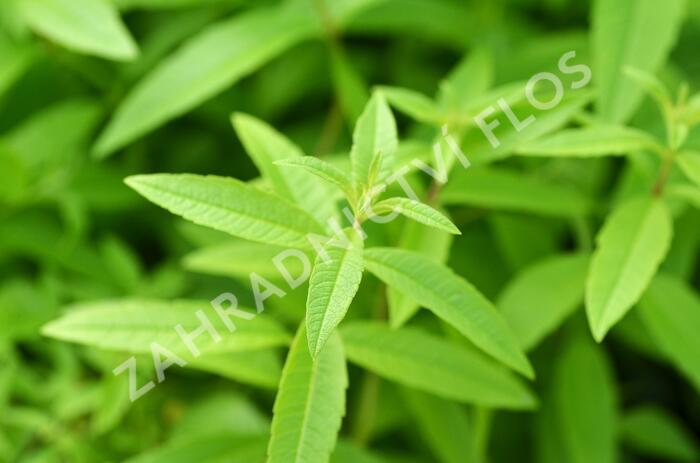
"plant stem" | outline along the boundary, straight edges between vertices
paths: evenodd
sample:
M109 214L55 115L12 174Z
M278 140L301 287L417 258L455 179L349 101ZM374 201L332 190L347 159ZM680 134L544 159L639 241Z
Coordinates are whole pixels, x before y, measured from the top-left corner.
M655 184L651 193L655 196L659 196L661 195L666 184L673 164L674 158L674 153L670 148L665 154L662 163L660 171Z

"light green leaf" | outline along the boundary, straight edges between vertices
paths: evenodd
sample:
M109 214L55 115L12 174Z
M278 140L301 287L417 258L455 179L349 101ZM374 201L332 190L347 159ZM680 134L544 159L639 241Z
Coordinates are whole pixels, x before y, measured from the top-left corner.
M315 34L318 30L315 20L297 1L277 7L257 9L238 15L209 27L193 38L160 64L133 89L117 109L114 116L98 140L95 149L97 155L105 156L126 145L170 120L190 110L207 99L217 94L291 46Z
M440 198L442 203L446 205L463 204L493 209L519 211L550 216L571 218L588 214L592 206L588 199L577 191L570 188L528 177L511 170L491 168L474 168L456 171L441 193Z
M170 443L158 448L149 450L138 456L125 460L125 463L185 463L189 462L208 463L218 463L224 461L231 463L248 463L254 461L261 461L264 457L264 438L256 437L232 437L227 434L218 433Z
M130 176L124 182L149 200L162 207L195 223L223 231L242 238L265 243L309 249L310 245L306 238L308 232L321 233L322 230L315 220L305 212L283 199L250 186L236 179L213 176L202 176L190 174L153 174Z
M388 461L380 457L368 449L352 443L352 441L340 439L337 443L330 460L331 463L389 463Z
M348 360L388 379L448 399L508 409L532 409L536 404L536 399L522 383L505 369L474 350L450 343L416 329L404 327L396 331L377 322L364 321L344 324L340 329Z
M247 280L250 274L254 272L267 279L277 279L281 277L280 271L274 264L274 258L287 249L284 247L236 239L232 239L220 244L216 244L199 249L185 256L183 260L183 265L186 269L207 274L235 277ZM284 260L283 264L290 274L294 276L302 274L304 270L303 263L297 258L291 257Z
M468 463L477 461L476 452L474 441L475 436L465 411L460 405L413 389L403 388L400 393L416 421L417 426L427 443L441 463Z
M239 352L230 352L204 355L194 360L190 366L196 369L212 373L247 384L268 389L276 389L279 382L282 368L280 360L275 350L268 349L266 350L250 350Z
M416 251L443 265L447 260L454 235L429 227L413 221L409 221L404 226L399 244L400 248ZM387 301L390 325L394 328L398 328L411 318L421 306L410 297L405 295L392 286L387 286Z
M444 215L433 208L422 202L402 197L394 197L379 202L372 206L372 212L375 214L382 214L395 212L403 215L425 225L453 234L461 234L458 228Z
M389 248L373 248L365 250L365 267L387 284L394 287L420 304L431 310L438 316L451 324L478 347L505 364L529 377L533 377L534 373L530 364L519 345L511 329L496 308L474 287L447 267L435 262L416 252Z
M418 92L409 89L398 87L381 86L379 89L389 103L401 112L418 121L430 124L439 125L445 123L447 118L447 113L439 108L433 100Z
M656 102L665 117L670 116L673 109L673 103L672 98L668 90L663 83L658 80L655 75L636 68L627 66L623 69L625 74L643 88L645 92L651 96Z
M638 300L653 277L669 248L672 234L672 222L669 211L661 199L639 198L623 203L608 217L597 238L597 248L592 259L586 289L586 310L591 330L596 340L601 341L610 328L617 323Z
M345 393L348 383L343 347L337 333L333 333L316 359L312 360L307 347L306 334L302 323L297 333L290 349L283 371L278 393L275 401L271 435L268 448L268 463L310 463L328 460L335 445L342 418L345 413Z
M440 84L437 99L442 106L457 113L466 111L472 106L475 100L483 96L493 84L494 64L491 56L484 48L477 48L464 57Z
M317 178L305 172L293 172L275 165L276 161L290 158L295 159L304 159L303 152L289 140L270 126L262 121L246 114L236 113L231 118L232 123L247 152L265 178L271 182L275 192L280 196L289 199L318 220L321 224L325 224L329 218L334 215L334 204L325 186L319 182Z
M700 187L700 152L683 151L676 156L676 161L687 177Z
M593 3L592 18L593 75L598 89L596 104L598 113L607 122L622 123L629 119L641 100L642 90L639 86L631 85L623 70L628 66L653 74L663 65L677 37L682 22L685 0L672 0L664 2L653 0L597 0Z
M349 59L340 47L333 47L331 50L331 67L333 82L339 103L348 124L351 128L361 114L365 105L369 99L369 92L366 84Z
M306 325L309 349L313 358L317 358L325 344L345 315L359 288L363 273L362 240L357 237L349 248L330 240L324 247L325 257L321 251L317 257L310 277L306 308Z
M646 456L665 461L671 460L675 461L694 462L700 460L700 451L691 434L680 424L676 418L661 408L653 405L638 406L624 415L620 427L621 439L631 447Z
M600 347L582 335L575 335L561 353L555 366L553 398L557 425L555 432L559 433L566 457L566 462L575 463L615 463L617 459L616 439L617 435L617 402L614 378L608 360Z
M663 192L670 197L678 198L688 203L696 208L700 209L700 187L684 184L677 184L673 185L669 185Z
M656 152L663 152L663 147L651 136L644 132L637 129L621 126L601 125L575 129L563 130L551 136L520 145L516 149L516 153L521 155L553 157L590 157L625 154L641 150L652 150Z
M210 353L237 352L284 345L289 341L289 337L283 328L269 317L260 316L248 319L230 317L236 329L232 334L208 301L182 300L167 301L153 300L123 299L84 303L69 307L66 315L45 325L41 330L44 335L63 340L92 346L108 350L129 352L138 354L151 352L151 343L155 342L175 353L186 353L188 349L174 328L180 323L187 334L200 327L202 323L195 313L201 309L221 338L217 343L207 332L197 338L195 344L203 355ZM254 310L242 309L252 314Z
M376 91L370 99L356 124L353 134L353 143L350 155L352 166L352 177L357 190L361 193L363 188L368 186L371 164L377 153L381 152L383 162L380 176L376 180L381 181L393 164L392 159L398 145L397 130L395 121L390 109L381 93Z
M655 343L674 365L688 377L698 391L700 391L700 340L697 329L700 324L700 297L685 283L681 280L666 274L658 274L640 302L640 313L642 321Z
M279 166L286 167L296 167L306 171L326 181L335 185L343 191L347 198L353 198L352 182L351 178L345 173L330 163L321 159L311 156L306 156L281 160L276 162Z
M117 60L132 60L138 55L138 47L119 17L118 12L108 0L21 0L20 4L22 13L27 23L35 32L57 42L69 49L79 52Z
M554 330L583 303L586 276L590 258L585 254L576 254L572 255L560 255L544 259L524 269L505 287L498 300L497 305L508 323L513 329L522 347L527 350L534 348L546 336Z

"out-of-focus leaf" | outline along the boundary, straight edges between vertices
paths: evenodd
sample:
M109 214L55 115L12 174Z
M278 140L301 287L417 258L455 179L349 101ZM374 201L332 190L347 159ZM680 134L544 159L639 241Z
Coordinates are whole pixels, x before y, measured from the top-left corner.
M302 151L284 136L262 121L246 114L239 113L232 116L232 123L248 154L253 160L264 177L270 180L276 193L280 196L289 199L317 219L320 223L325 224L334 213L334 205L327 190L315 177L306 172L295 171L276 165L276 161L288 159L302 159L304 156Z
M475 49L462 59L440 84L437 100L444 107L453 112L458 112L464 111L472 105L474 100L483 95L493 85L493 60L490 54L484 49Z
M203 463L217 463L223 461L234 463L248 463L254 461L263 461L265 453L265 439L260 437L242 438L233 438L227 434L219 434L217 435L205 436L189 440L185 440L168 443L161 447L146 452L136 457L126 460L127 463L183 463L196 461Z
M610 328L621 319L640 297L653 277L669 248L672 234L672 222L669 211L661 199L640 198L624 203L611 214L606 221L597 238L598 245L591 262L586 289L586 310L591 330L596 340L601 341Z
M534 373L528 360L519 345L512 330L498 311L478 290L447 267L435 262L416 252L390 248L372 248L366 250L364 254L366 268L387 283L427 308L452 325L477 346L495 358L519 372L529 377L533 377Z
M555 217L570 217L586 215L591 210L591 202L576 190L523 175L511 170L491 168L472 168L465 170L457 170L441 193L440 198L442 203L446 205L465 204L478 207L526 212Z
M644 455L665 460L692 462L697 461L700 456L700 449L690 433L671 415L663 409L652 405L638 407L626 413L623 417L620 424L621 439L631 447Z
M376 322L364 321L343 324L340 331L349 360L386 378L448 399L508 409L529 409L535 406L537 400L520 381L499 365L475 351L448 342L415 329L405 327L395 330Z
M474 443L474 433L467 417L465 410L458 404L424 393L415 390L404 388L401 394L417 422L417 425L426 441L435 455L439 457L439 461L446 463L462 463L477 462Z
M128 185L154 203L193 222L226 232L242 238L265 243L302 248L311 248L307 238L308 233L321 233L322 229L312 217L286 200L254 188L236 179L212 176L201 176L189 174L153 174L131 176L125 180Z
M592 19L593 74L598 90L596 103L597 111L604 121L616 123L626 122L641 101L642 90L639 86L631 85L623 70L628 66L654 74L665 61L677 37L682 21L685 1L681 0L673 0L662 3L652 0L597 0L593 2Z
M109 124L98 139L95 149L99 155L106 156L159 126L191 109L208 98L218 93L296 43L317 33L317 25L314 18L308 14L307 10L295 3L272 8L261 8L235 16L210 27L191 39L136 85L119 107Z
M688 178L692 180L696 185L700 187L700 152L691 152L685 151L676 155L676 160L679 165Z
M671 361L678 368L686 375L695 386L700 391L700 338L698 338L696 328L700 322L700 297L684 282L675 277L659 273L652 282L640 303L640 314L644 325L659 348Z
M390 104L403 113L418 121L430 124L439 125L445 123L447 119L447 113L439 108L435 102L426 96L418 92L409 89L397 87L381 86L380 90Z
M177 300L168 301L123 299L119 300L83 303L71 307L64 316L45 325L42 330L43 334L54 338L93 346L104 349L134 353L151 353L151 344L156 343L177 354L187 353L187 348L174 327L181 324L186 333L191 333L203 324L195 313L201 309L221 338L218 343L206 332L196 339L195 344L202 354L246 351L284 345L290 340L284 329L269 317L259 316L252 319L231 319L235 326L236 331L230 334L223 320L212 310L208 301Z
M274 407L271 436L268 447L268 463L296 461L297 462L327 461L333 450L345 411L345 392L348 382L343 346L337 333L333 333L314 361L308 350L305 330L302 323L293 342L285 364Z
M616 390L610 366L601 348L583 335L578 333L568 344L559 356L555 370L553 400L555 404L557 427L556 431L560 436L567 462L578 463L598 462L603 463L614 463L617 459L616 441L618 424Z
M523 270L508 284L499 297L497 304L523 347L527 350L534 348L543 338L555 329L576 309L583 303L585 281L589 263L589 256L585 254L555 256L544 259Z
M653 137L640 130L623 126L601 125L583 128L564 130L547 137L523 144L515 148L518 154L530 156L563 157L589 157L624 154L640 150L649 149L659 152L664 150Z
M331 51L331 68L333 81L337 97L342 111L350 127L352 127L361 114L369 98L369 91L366 84L342 49L334 47Z
M117 60L129 60L135 58L138 54L138 48L125 26L121 21L118 13L109 0L22 0L20 4L25 20L34 31L51 39L71 50Z

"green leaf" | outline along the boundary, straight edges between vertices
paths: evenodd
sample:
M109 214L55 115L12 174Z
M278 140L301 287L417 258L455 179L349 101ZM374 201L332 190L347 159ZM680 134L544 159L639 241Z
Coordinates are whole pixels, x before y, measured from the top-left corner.
M306 308L306 325L309 349L313 358L317 358L325 344L345 315L359 288L363 273L362 240L358 238L352 240L352 245L348 248L333 241L328 242L324 247L325 256L321 252L317 257L310 277Z
M663 274L658 274L640 302L640 313L642 321L655 343L677 368L685 374L695 386L696 390L700 391L700 339L697 334L697 328L700 322L700 297L684 282L678 278Z
M464 409L460 405L429 394L423 393L413 389L403 388L400 393L416 421L417 426L429 446L442 463L454 463L477 462L476 451L474 443L474 433Z
M672 98L668 90L653 74L628 66L624 68L624 73L644 89L644 91L654 99L661 110L664 117L672 117L671 112L673 109L673 103Z
M576 254L572 255L559 255L541 260L523 270L505 287L498 300L497 305L508 323L512 327L522 347L526 350L531 350L546 336L552 332L583 303L586 276L590 258L585 254Z
M601 341L610 328L617 323L638 300L652 279L669 248L672 234L672 222L669 211L661 199L639 198L623 203L608 217L597 238L597 248L593 255L586 287L586 310L591 330L596 340Z
M290 158L295 159L305 159L302 151L284 136L262 121L246 114L237 113L231 116L232 123L247 152L265 178L271 182L275 192L280 196L289 199L318 220L321 224L325 224L329 218L334 215L334 202L330 200L328 192L324 185L319 183L317 178L305 172L293 172L275 165L276 161Z
M616 439L617 435L617 402L614 378L608 361L600 347L582 335L575 335L568 343L559 356L555 367L553 399L555 406L557 428L555 432L559 433L568 462L575 463L615 463L617 459Z
M625 154L641 150L652 150L660 153L663 149L653 137L642 131L629 127L606 125L600 125L583 128L563 130L551 136L520 145L516 149L517 154L532 156L559 157L590 157Z
M191 363L191 367L208 372L246 384L268 389L276 389L279 382L282 368L280 360L275 350L268 349L266 350L248 350L240 352L230 352L204 355L196 359Z
M435 262L416 252L387 248L373 248L365 250L365 267L387 284L394 287L420 304L431 310L438 316L451 324L478 347L505 364L529 377L533 377L534 373L530 364L520 347L511 329L501 315L492 304L468 282L454 273L447 267Z
M687 177L700 187L700 152L683 151L676 156L676 161Z
M502 210L520 211L548 216L571 218L588 214L592 206L588 199L577 191L570 188L532 178L511 170L490 168L472 168L465 170L457 170L440 194L441 203L448 205L465 204L473 206Z
M669 185L663 192L670 197L678 198L688 203L696 208L700 209L700 187L696 187L691 185L682 184L678 184L674 185Z
M69 49L79 52L116 60L132 60L138 55L138 47L119 17L118 11L114 8L109 0L21 0L20 4L22 13L27 23L35 32L57 42Z
M675 461L694 462L700 460L700 450L691 434L680 424L678 420L663 409L652 405L642 405L624 414L620 427L621 439L631 447L643 455L666 461L670 460Z
M655 0L596 0L593 4L591 37L594 61L593 74L598 90L596 104L597 111L605 122L624 123L632 114L642 99L642 90L639 86L631 85L623 71L628 66L653 74L663 65L677 37L682 21L685 1L681 0L672 0L665 2L659 2Z
M236 179L213 176L202 176L190 174L153 174L130 176L125 181L128 185L149 200L173 213L181 216L190 221L246 239L260 242L309 249L310 245L306 238L308 232L320 233L322 230L315 220L305 212L283 199L250 186Z
M169 443L161 447L150 450L136 457L124 461L128 463L185 463L195 461L199 463L215 463L223 461L234 463L247 463L264 459L264 438L256 437L237 437L233 438L227 434L215 434L189 439L184 439L180 441Z
M151 352L151 343L155 342L175 353L187 352L186 346L174 328L180 323L188 334L203 324L195 313L201 309L214 328L222 337L217 343L207 332L197 338L195 344L203 355L210 353L237 352L284 345L290 340L286 331L269 317L256 317L252 319L231 319L237 329L231 334L222 320L207 301L183 300L166 301L154 300L122 299L78 304L70 307L64 316L45 325L41 330L44 335L63 340L92 346L108 350L128 352L138 354Z
M274 264L274 258L288 248L238 239L232 239L224 242L199 249L185 256L182 263L186 269L207 274L234 277L247 280L253 272L267 279L281 279L280 271ZM304 271L303 262L295 258L290 258L283 261L283 265L291 275L300 275Z
M293 45L317 33L317 26L313 17L295 3L273 8L260 8L238 15L209 27L193 38L167 58L131 90L96 143L95 150L98 155L105 156L119 149L170 120L190 110L207 99L217 94Z
M433 208L422 202L402 197L394 197L379 202L372 206L372 212L375 214L382 214L395 212L400 213L420 223L446 232L452 234L461 234L458 228L443 214Z
M381 86L380 90L390 104L403 113L418 121L429 124L438 125L445 123L448 115L438 107L435 102L426 96L418 92L409 89L397 87Z
M437 99L441 105L456 113L467 111L473 105L474 101L485 94L493 83L494 65L490 54L482 48L477 48L460 61L444 80L440 84Z
M335 445L342 418L345 413L345 393L348 383L343 347L337 333L333 333L316 359L312 359L307 348L306 334L302 323L290 349L284 368L274 407L271 435L268 448L268 463L276 463L328 461Z
M393 330L378 322L363 321L344 324L340 329L347 356L349 360L385 378L447 399L501 408L516 409L532 409L536 404L536 399L522 383L505 369L474 350L450 343L416 329L404 327L398 330Z
M353 143L350 155L352 166L352 178L357 189L360 194L363 188L368 186L371 164L376 155L380 152L383 158L382 173L376 180L381 180L392 165L392 159L398 145L397 130L395 121L390 109L381 93L376 91L369 100L356 124L353 134Z
M399 243L400 248L416 251L437 262L443 264L448 260L453 235L421 224L414 221L409 221L403 226L402 233ZM419 304L393 287L387 285L387 301L390 325L394 328L398 328L411 318L420 308Z
M364 107L369 99L369 93L367 86L362 77L353 66L353 64L340 47L333 47L331 50L331 68L334 87L344 116L350 127L351 127L360 116Z
M276 164L285 167L296 167L306 171L338 187L344 193L347 198L353 198L352 182L351 178L345 173L330 163L321 159L311 156L305 156L294 158L281 160L276 162Z

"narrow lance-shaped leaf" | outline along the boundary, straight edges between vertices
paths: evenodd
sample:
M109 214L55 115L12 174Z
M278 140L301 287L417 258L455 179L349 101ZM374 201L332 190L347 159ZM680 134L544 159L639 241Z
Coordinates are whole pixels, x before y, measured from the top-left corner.
M447 112L438 107L436 103L426 96L418 92L412 90L399 87L392 87L384 86L379 88L390 104L403 113L418 121L430 124L439 125L446 122L448 117Z
M260 8L238 15L207 28L162 62L132 90L118 108L115 115L99 138L95 147L97 154L105 156L124 146L175 117L184 113L221 91L286 49L317 32L317 25L314 18L298 3L269 8Z
M424 203L407 198L399 197L394 197L379 202L372 207L372 212L376 214L394 213L399 213L418 222L452 234L462 234L459 230L448 218L438 211Z
M231 334L226 323L212 308L209 301L182 300L168 301L153 300L121 299L79 304L70 308L66 315L45 325L42 329L42 334L59 339L83 344L109 350L137 353L151 353L151 343L155 342L176 353L186 353L187 348L174 327L181 324L186 333L190 333L203 324L196 312L201 310L221 337L218 342L207 333L196 339L196 345L202 354L243 351L283 345L289 341L289 337L283 328L269 317L258 317L247 319L231 317L229 322L235 326L235 331Z
M353 134L353 143L350 154L353 180L357 189L361 193L363 187L367 187L369 179L372 161L378 153L382 155L383 161L377 181L381 180L387 173L392 164L393 155L397 148L398 142L396 124L392 113L383 96L380 92L375 92L367 104L361 116L357 121Z
M463 407L456 403L412 389L402 388L401 395L415 419L417 426L427 443L442 463L471 463L477 461L474 432Z
M564 130L548 137L522 144L516 148L517 154L532 156L561 157L592 157L625 154L641 150L648 149L660 152L663 148L654 137L640 130L628 127L608 125L599 125L585 128Z
M324 160L311 156L300 157L285 159L276 162L276 164L282 167L286 167L297 168L308 172L336 186L345 194L347 198L352 198L353 194L351 178L338 168Z
M320 251L317 257L310 278L306 309L306 324L309 350L314 358L318 356L325 344L345 315L359 288L363 272L362 241L354 232L350 231L354 239L346 246L331 240L324 247L325 255Z
M72 50L79 52L117 60L129 60L135 58L138 54L138 48L119 16L118 12L109 0L24 0L19 3L24 17L28 25L38 33L47 37Z
M700 326L700 296L682 280L665 274L658 274L640 302L639 312L644 325L655 343L666 356L687 376L698 391L700 391L700 339L698 335L698 326Z
M565 186L542 181L538 179L528 177L510 170L491 168L473 168L456 172L442 191L440 197L441 202L446 205L457 204L466 204L474 206L502 210L520 211L550 216L570 218L576 216L586 215L591 208L591 201L576 190Z
M568 316L583 303L585 283L589 262L589 256L584 254L549 257L526 268L509 283L499 297L497 305L514 331L524 349L528 350L534 347L548 334L556 329Z
M290 158L295 159L304 159L303 152L288 139L264 122L246 114L236 113L231 118L232 123L247 152L265 178L270 180L276 193L282 197L289 199L323 224L334 215L335 209L333 198L329 195L328 188L313 176L306 172L296 172L276 165L276 161Z
M243 238L264 243L303 248L311 248L306 235L311 232L318 233L322 231L319 224L305 212L281 198L254 188L236 179L213 176L202 176L190 174L154 174L128 177L125 181L129 186L154 203L195 223L213 228Z
M657 198L638 198L622 204L607 219L597 238L598 246L592 258L586 289L586 309L591 330L596 340L601 341L609 329L622 318L637 301L655 274L669 247L672 233L672 223L669 211L663 201Z
M536 405L536 399L524 385L507 370L475 350L450 343L442 339L413 328L404 327L395 331L378 322L364 321L345 324L339 328L348 359L353 362L387 379L448 399L508 409L530 409Z
M502 316L490 302L470 284L446 267L416 252L387 248L371 248L364 252L366 268L376 275L387 284L394 287L415 300L455 327L478 347L505 364L529 377L535 376L531 366L518 343L514 334Z
M700 152L688 151L683 151L676 156L676 161L687 177L691 180L700 188Z
M277 396L275 400L271 434L268 449L268 463L309 463L328 460L335 445L342 418L345 413L345 393L348 383L343 347L337 333L333 333L315 361L311 358L307 346L305 329L302 323L294 339L285 364Z
M576 463L615 463L617 459L616 455L617 419L617 402L614 378L609 363L601 348L586 336L576 333L568 343L559 357L555 368L553 398L557 425L555 430L561 440L567 462Z
M361 75L355 69L352 62L348 58L340 47L332 47L331 52L331 66L333 82L335 89L343 114L351 128L361 114L365 105L369 99L369 92L366 84L363 80Z
M605 121L617 123L625 122L632 114L641 100L642 90L638 85L631 85L623 70L628 66L654 74L665 61L676 39L680 28L685 7L684 0L672 0L661 2L654 0L596 0L593 4L591 33L594 62L593 73L597 88L597 111Z
M676 418L661 408L653 405L638 406L624 415L620 427L621 439L632 448L643 455L665 461L697 462L700 457L700 450L693 437Z

